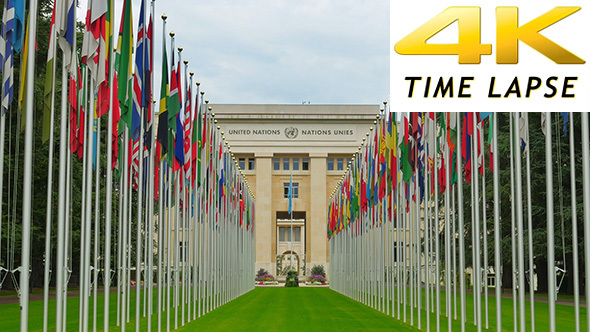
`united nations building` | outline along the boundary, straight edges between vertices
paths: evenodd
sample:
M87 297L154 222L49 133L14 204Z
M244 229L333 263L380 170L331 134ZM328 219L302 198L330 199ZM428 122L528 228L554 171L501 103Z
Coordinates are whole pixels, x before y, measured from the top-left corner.
M219 104L211 105L219 126L234 153L256 199L256 217L255 226L256 247L255 260L256 270L263 268L276 275L284 275L289 267L293 266L302 275L307 275L314 265L323 265L329 274L329 249L326 230L327 216L327 204L331 194L347 167L348 162L357 150L379 111L379 105L240 105ZM289 215L289 199L288 194L290 182L292 183L291 212Z

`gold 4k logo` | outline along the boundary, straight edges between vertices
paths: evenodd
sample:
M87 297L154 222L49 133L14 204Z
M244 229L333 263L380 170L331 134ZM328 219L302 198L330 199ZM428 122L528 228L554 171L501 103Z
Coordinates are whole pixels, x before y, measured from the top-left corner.
M473 6L465 7L449 7L395 44L395 51L402 55L458 55L458 63L463 64L479 64L482 55L492 55L492 44L481 44L481 8ZM496 64L518 64L518 42L521 41L558 64L585 64L584 60L539 33L542 30L573 14L581 9L581 7L557 7L519 27L517 7L496 7ZM458 22L458 44L428 44L426 41L456 21Z

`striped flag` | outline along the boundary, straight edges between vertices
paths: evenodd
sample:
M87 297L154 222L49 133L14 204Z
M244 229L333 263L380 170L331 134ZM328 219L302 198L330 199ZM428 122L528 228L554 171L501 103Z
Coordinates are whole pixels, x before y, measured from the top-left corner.
M183 132L184 112L181 112L181 84L179 72L180 70L180 59L174 68L173 66L171 85L171 92L169 108L170 116L174 115L175 125L173 133L174 135L174 149L175 165L173 168L174 172L184 165Z
M18 100L18 110L21 114L21 132L23 132L25 128L26 120L26 112L24 112L26 105L25 106L26 98L26 88L25 90L26 82L27 68L29 52L28 46L28 42L30 35L29 26L29 22L27 22L27 26L25 40L25 46L23 50L21 59L20 76L20 82Z
M185 164L184 164L186 175L187 180L190 180L190 171L191 161L190 163L191 157L190 155L191 151L191 126L192 102L191 104L192 95L191 88L187 81L188 88L184 118L184 123L183 127L184 135L184 158Z
M16 21L13 0L5 0L3 13L0 50L0 63L2 67L3 76L2 81L2 111L6 112L13 100L13 87L14 83L13 70L13 55L14 51L13 49L14 29Z
M82 62L87 65L97 86L106 80L106 46L106 20L108 9L108 0L89 0L86 21L86 31L84 35L82 50Z

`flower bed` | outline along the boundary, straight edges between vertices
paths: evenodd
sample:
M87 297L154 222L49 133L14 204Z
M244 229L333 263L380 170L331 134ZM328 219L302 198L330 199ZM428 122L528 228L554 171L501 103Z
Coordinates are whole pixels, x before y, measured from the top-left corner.
M255 281L260 282L265 282L276 281L275 277L272 275L268 274L264 274L264 275L259 276L255 278Z
M277 285L279 284L278 281L255 281L255 284L258 285Z
M325 285L327 282L324 276L322 275L311 275L307 278L306 283L306 284Z

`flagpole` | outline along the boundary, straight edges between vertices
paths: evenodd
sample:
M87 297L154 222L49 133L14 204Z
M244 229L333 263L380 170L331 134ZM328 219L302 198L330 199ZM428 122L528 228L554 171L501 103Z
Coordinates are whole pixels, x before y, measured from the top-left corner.
M515 150L516 154L515 159L516 201L515 203L516 207L517 227L518 231L517 236L518 264L519 310L520 330L524 331L526 327L525 316L525 281L524 258L524 250L523 233L524 227L523 222L522 199L522 160L519 139L515 139ZM515 130L520 129L520 116L516 115L515 118ZM549 258L552 253L549 253L550 249L548 247L548 263L554 264ZM549 227L549 218L554 218L551 213L551 217L548 216L548 229ZM547 169L547 175L548 177L552 175ZM551 270L548 270L548 274L551 275ZM550 276L548 280L552 280Z
M450 211L450 196L451 190L450 181L451 163L452 157L449 150L448 141L444 151L447 167L445 170L445 207L444 211L445 215L445 287L445 303L447 319L447 327L448 331L452 331L451 306L450 278L451 270L451 256L452 252L448 252L450 248L449 244L451 240L450 233L451 228ZM440 318L437 318L437 332L440 328ZM440 316L440 301L437 310L438 316ZM438 241L439 226L437 222L437 242ZM437 297L440 297L439 292L439 288L437 284ZM455 240L455 234L453 234L453 243ZM447 130L451 129L448 123L449 128ZM437 250L439 244L437 243ZM437 265L438 263L438 256L437 258ZM438 218L438 212L437 214L437 220Z
M530 303L535 303L534 275L533 244L533 235L532 212L531 185L530 155L529 138L529 127L528 114L523 112L523 117L526 133L527 142L526 143L526 170L527 192L527 201L528 231L528 239L529 283L529 288L530 292L529 299ZM531 318L531 331L535 332L535 306L530 304Z
M574 112L569 112L570 122L570 135L569 139L570 147L570 172L571 194L572 236L572 243L573 267L574 289L575 322L576 332L580 332L580 314L579 283L578 242L577 209L575 168L574 141Z
M156 140L155 115L154 110L156 101L153 100L154 82L154 74L152 69L154 61L153 46L153 40L150 40L148 52L149 52L149 61L148 65L150 76L150 93L146 98L148 103L152 103L149 109L150 115L150 122L149 127L151 131L150 135L151 143L149 154L149 174L147 178L149 179L148 202L149 247L148 254L149 256L148 265L148 309L148 331L151 331L151 325L153 310L153 277L154 233L154 183L155 179L158 175L154 173L155 167ZM153 30L151 36L147 36L149 32L150 27L155 31L155 23L153 22L155 10L155 0L152 0L150 4L150 18L148 20L146 38L153 38Z
M461 304L461 332L465 332L466 312L465 278L464 268L465 270L465 247L463 230L464 230L463 193L463 181L459 175L458 178L458 197L459 225L458 229L460 230L459 235L459 268L460 282ZM457 135L457 172L460 173L462 169L461 140L461 123L460 116L456 116L457 123L456 127Z
M29 287L30 245L31 219L32 173L33 117L35 58L35 44L36 38L29 38L27 47L29 53L27 59L26 87L27 91L26 116L27 120L25 126L24 174L23 181L23 214L22 237L21 268L20 280L21 294L21 311L20 320L21 322L20 331L28 331ZM29 34L32 30L34 36L36 36L37 27L37 0L29 0Z
M497 140L498 128L498 118L499 113L494 113L491 120L493 124L492 142L493 146L492 152L493 154L493 185L494 207L494 261L495 283L496 320L496 329L502 326L501 295L501 283L502 279L501 266L501 261L500 240L501 236L500 213L500 206L499 202L500 198L499 191L499 176L500 166L498 162Z
M588 121L588 115L582 112L582 135L581 135L583 174L583 191L584 195L583 199L584 211L584 238L585 262L590 262L590 161L589 163L590 155L590 147L587 138L589 137L590 133ZM585 285L590 285L590 264L585 264ZM585 287L586 299L586 307L590 309L590 287ZM590 315L587 315L587 326L590 326Z
M474 113L472 116L473 134L471 138L472 140L471 156L472 174L471 173L472 178L474 197L474 201L471 202L475 209L475 219L473 220L474 232L473 237L475 240L475 244L474 248L475 254L472 256L475 258L474 275L475 279L474 288L474 297L477 303L475 307L477 315L476 315L475 319L477 326L477 330L481 331L482 326L481 307L481 263L480 232L480 219L479 196L478 168L477 161L477 155L479 144L477 129L478 119L478 115Z
M547 193L546 197L547 211L547 260L548 282L549 327L549 331L554 332L556 329L556 314L555 310L556 292L555 258L554 237L554 217L553 194L553 167L552 148L551 113L547 111L546 116L545 129L546 133L545 138L545 150L546 154L545 158L546 168L546 189ZM587 153L587 140L582 139L584 148ZM585 168L585 172L588 165L587 160L584 160ZM586 171L583 178L587 182L587 175ZM581 136L587 138L588 131ZM586 189L585 194L589 194ZM587 236L585 241L588 241ZM583 118L586 116L583 114ZM524 303L521 305L524 307ZM586 195L585 200L587 199Z
M513 320L513 330L518 331L517 304L517 293L516 281L517 275L516 260L516 256L515 252L516 248L515 239L515 199L511 199L511 250L512 280ZM516 139L514 121L514 115L510 113L510 151L511 197L515 197L515 189L514 171L515 173L514 160L515 141Z
M96 118L96 151L95 180L95 192L94 199L95 197L94 208L94 256L93 269L94 267L93 276L93 323L93 331L96 331L97 319L97 314L98 310L97 306L98 288L98 279L99 267L98 256L99 246L100 216L99 212L100 198L100 122L100 118Z
M43 318L43 331L47 332L48 316L49 286L51 271L51 238L52 218L53 170L54 140L54 121L55 93L56 80L55 82L56 67L52 65L52 79L50 111L50 130L49 143L48 166L47 204L46 221L45 255L44 268L44 295ZM4 161L4 153L5 115L2 109L0 124L1 131L0 136L2 141L0 144L0 169L3 169ZM49 38L49 43L56 43L55 20ZM0 203L0 252L1 252L2 210ZM53 60L56 56L56 49L54 45L50 55ZM0 172L0 188L3 188L3 172ZM0 192L0 202L2 195Z

